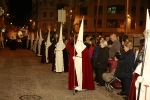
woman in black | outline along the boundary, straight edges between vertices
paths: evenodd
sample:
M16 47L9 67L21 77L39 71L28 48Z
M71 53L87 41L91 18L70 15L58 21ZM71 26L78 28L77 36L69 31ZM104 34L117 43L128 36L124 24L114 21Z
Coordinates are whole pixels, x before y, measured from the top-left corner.
M95 67L95 72L97 79L98 84L96 85L100 86L104 86L105 84L104 79L103 81L102 75L105 71L106 73L107 68L108 62L107 63L109 52L108 54L108 49L104 43L104 39L102 42L101 40L99 52L93 65L94 69Z

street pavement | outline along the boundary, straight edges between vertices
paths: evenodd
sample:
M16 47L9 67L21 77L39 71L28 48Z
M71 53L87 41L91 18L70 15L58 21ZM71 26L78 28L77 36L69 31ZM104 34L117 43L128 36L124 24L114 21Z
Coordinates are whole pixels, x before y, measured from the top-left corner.
M108 92L103 86L101 87L96 85L96 82L95 84L96 90L79 92L74 95L73 96L73 91L68 90L68 73L56 73L51 71L51 64L44 64L40 63L41 57L37 57L34 52L30 50L18 48L17 50L10 50L7 46L6 48L0 50L0 100L123 100L123 98L115 94L121 90L115 90L112 92Z

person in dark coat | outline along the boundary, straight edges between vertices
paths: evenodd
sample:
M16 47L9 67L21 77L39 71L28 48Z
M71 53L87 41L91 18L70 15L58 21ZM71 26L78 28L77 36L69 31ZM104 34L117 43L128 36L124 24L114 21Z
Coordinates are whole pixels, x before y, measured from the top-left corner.
M109 54L108 49L104 43L104 41L100 43L100 49L97 57L93 65L94 69L95 67L95 72L97 79L98 84L96 85L100 86L104 86L105 84L104 79L103 81L102 75L105 71L106 73L108 63L107 59L108 61Z
M121 48L119 52L120 54L120 60L119 58L117 66L114 76L115 74L115 77L119 78L121 82L122 87L121 91L116 94L123 96L121 95L125 95L125 91L124 80L122 77L122 59L125 53L124 48L124 44L129 41L128 38L128 36L124 35L120 38L121 45L122 43Z
M52 71L55 71L55 52L54 54L55 50L56 47L54 46L57 44L58 40L58 34L55 34L55 36L52 40L52 44L49 49L51 52L53 54L48 54L52 56L53 57L49 60L52 61ZM50 49L51 49L52 50L50 50ZM50 58L50 57L49 56L49 58Z
M127 100L129 95L130 90L130 86L132 78L133 70L134 66L135 54L133 50L132 51L133 47L133 44L130 42L126 42L124 45L125 54L124 55L122 59L122 77L124 81L125 90L126 98Z
M43 40L41 46L41 55L42 55L41 59L41 63L46 63L46 59L45 48L46 50L45 45L45 40Z

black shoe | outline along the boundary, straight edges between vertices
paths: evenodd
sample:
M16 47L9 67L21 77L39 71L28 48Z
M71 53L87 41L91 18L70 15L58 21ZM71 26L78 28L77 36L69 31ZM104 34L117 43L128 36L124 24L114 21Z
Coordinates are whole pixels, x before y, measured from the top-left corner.
M125 92L122 91L116 94L123 96L121 95L126 95Z
M78 90L74 90L76 94L78 91Z

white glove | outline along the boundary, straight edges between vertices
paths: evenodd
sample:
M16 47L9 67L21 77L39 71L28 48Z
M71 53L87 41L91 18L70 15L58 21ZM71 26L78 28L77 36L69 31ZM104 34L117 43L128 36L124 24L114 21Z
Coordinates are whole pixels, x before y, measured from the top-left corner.
M74 59L72 60L75 60L75 56L71 57Z
M144 78L142 76L138 76L137 81L138 83L142 83Z

